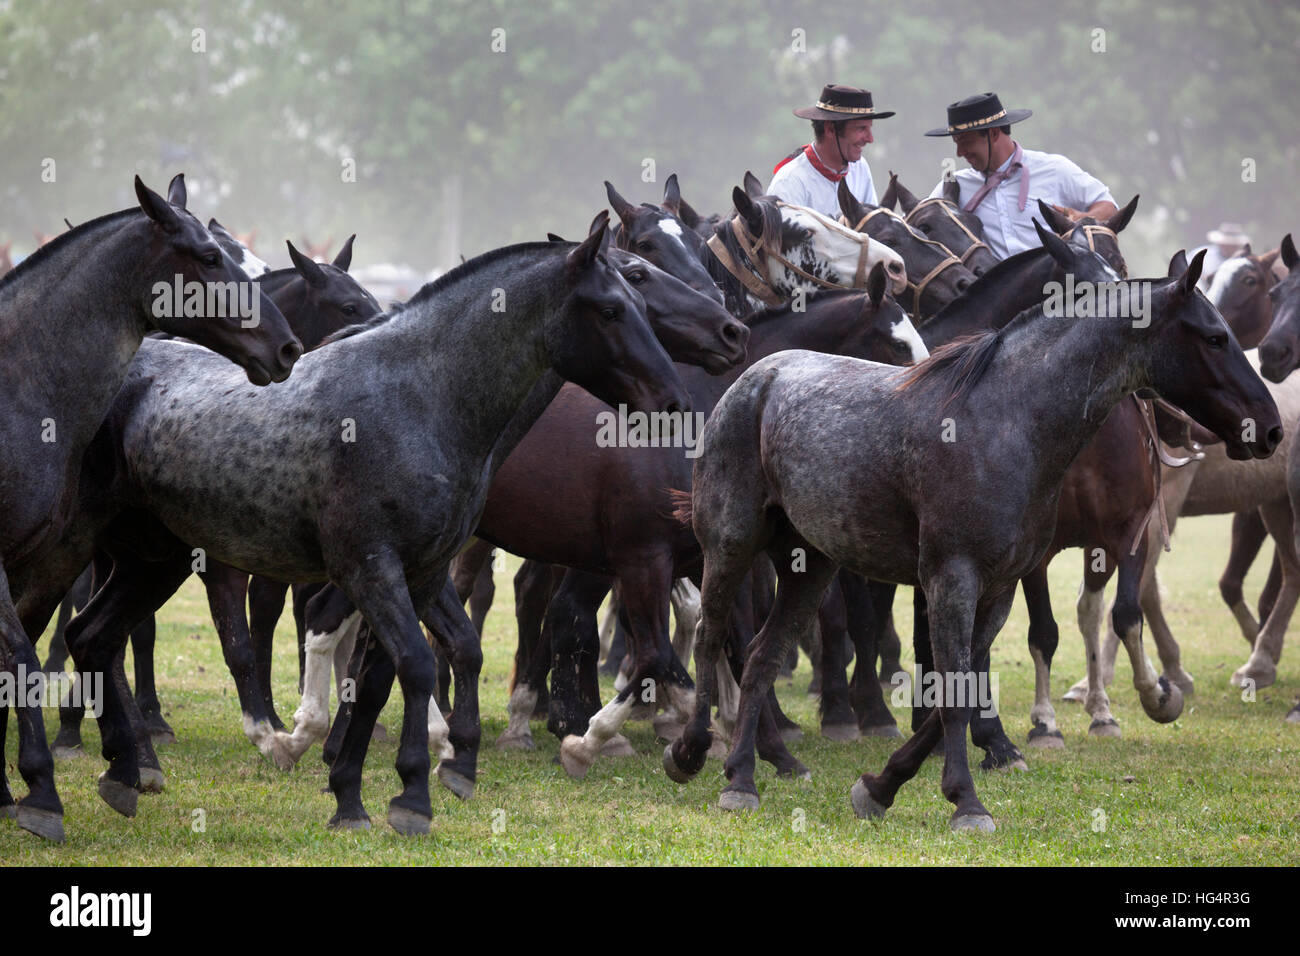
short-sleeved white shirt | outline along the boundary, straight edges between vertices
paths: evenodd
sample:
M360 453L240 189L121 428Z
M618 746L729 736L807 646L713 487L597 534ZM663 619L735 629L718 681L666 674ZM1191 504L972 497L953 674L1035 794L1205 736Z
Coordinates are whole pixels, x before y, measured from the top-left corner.
M1036 200L1082 211L1103 200L1115 203L1106 185L1063 156L1022 148L1022 161L1030 174L1028 197L1024 211L1018 208L1022 170L1018 170L989 193L975 211L983 225L985 242L1000 260L1041 245L1032 221L1041 215ZM973 169L964 169L955 174L960 190L959 206L965 206L984 183L985 175ZM942 180L931 193L931 197L942 197L944 184ZM1010 156L998 169L1005 169L1011 162Z
M838 219L841 213L838 197L838 182L832 182L812 166L802 149L798 155L781 166L772 179L767 189L767 194L774 195L791 204L808 207L833 219ZM846 178L852 194L862 202L874 205L878 203L870 170L865 158L850 164Z

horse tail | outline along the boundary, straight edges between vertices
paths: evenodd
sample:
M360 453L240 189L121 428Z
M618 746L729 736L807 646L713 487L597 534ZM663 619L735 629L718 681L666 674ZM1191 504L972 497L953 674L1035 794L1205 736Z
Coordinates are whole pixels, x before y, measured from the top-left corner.
M675 489L668 489L668 494L673 506L672 517L684 526L690 527L692 523L693 511L693 498L691 492Z

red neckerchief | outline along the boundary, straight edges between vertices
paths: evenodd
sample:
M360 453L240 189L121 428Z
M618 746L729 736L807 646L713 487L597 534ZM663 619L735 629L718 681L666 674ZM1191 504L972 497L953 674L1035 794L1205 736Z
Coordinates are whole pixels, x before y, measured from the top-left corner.
M773 169L773 175L789 162L798 157L801 153L806 156L815 170L831 182L838 183L847 176L847 167L844 173L834 171L821 162L812 143L793 152L781 160Z

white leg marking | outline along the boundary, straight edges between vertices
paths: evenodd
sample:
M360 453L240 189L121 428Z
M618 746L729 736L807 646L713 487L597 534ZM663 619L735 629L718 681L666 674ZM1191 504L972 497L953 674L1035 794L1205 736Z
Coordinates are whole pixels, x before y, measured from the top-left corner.
M335 648L348 632L358 625L360 617L359 610L348 617L335 631L325 633L307 632L305 644L306 657L303 698L294 718L294 729L291 735L278 731L277 736L293 761L297 762L314 742L324 737L329 725L329 693L331 665Z

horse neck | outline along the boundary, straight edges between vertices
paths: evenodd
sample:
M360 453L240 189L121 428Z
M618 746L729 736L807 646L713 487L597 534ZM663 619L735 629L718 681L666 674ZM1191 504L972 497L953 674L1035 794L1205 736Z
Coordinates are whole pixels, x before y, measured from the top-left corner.
M447 408L472 410L472 414L452 415L451 429L459 434L463 445L485 455L490 454L551 362L544 342L547 318L558 314L567 291L562 280L565 250L550 249L548 244L537 244L545 258L538 263L538 248L508 252L419 301L413 300L387 323L355 339L371 339L395 378L408 378L413 394L428 396L429 412L443 418ZM503 301L504 310L493 312L493 301ZM546 407L543 402L533 419Z
M289 279L284 281L273 281L264 291L284 317L291 330L301 343L305 351L310 351L318 347L322 339L333 330L322 330L310 301L310 293L306 282Z
M1040 254L1003 260L995 270L985 274L969 290L919 329L925 344L932 349L961 336L1003 327L1022 311L1040 303L1044 297L1043 289L1057 265L1045 251L1037 250Z
M21 395L49 413L58 426L59 443L68 455L79 455L94 433L125 378L129 366L148 328L144 308L147 291L132 284L138 274L137 251L144 241L134 227L138 222L129 218L114 228L106 223L100 229L64 243L15 276L0 291L0 353L22 379Z
M860 304L855 297L853 305L846 301L847 296L834 296L830 298L808 302L805 313L781 312L769 315L750 327L751 332L745 361L741 365L719 375L711 375L699 367L677 364L676 368L691 395L693 410L710 414L724 392L751 366L766 357L782 350L797 349L838 354L846 338L861 321Z

